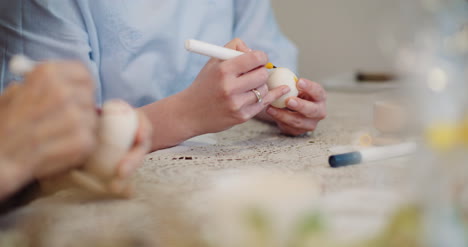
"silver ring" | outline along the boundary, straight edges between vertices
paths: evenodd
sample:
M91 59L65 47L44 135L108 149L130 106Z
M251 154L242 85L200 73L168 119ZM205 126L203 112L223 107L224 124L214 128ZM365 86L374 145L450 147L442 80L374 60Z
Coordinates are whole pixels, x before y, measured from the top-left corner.
M257 103L261 103L263 100L261 93L256 89L254 89L250 90L254 93L257 98Z

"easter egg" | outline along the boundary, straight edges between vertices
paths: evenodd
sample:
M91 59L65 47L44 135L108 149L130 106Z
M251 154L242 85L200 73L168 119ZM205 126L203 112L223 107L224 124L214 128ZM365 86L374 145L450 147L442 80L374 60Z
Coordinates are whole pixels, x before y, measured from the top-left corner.
M268 79L267 84L269 90L285 85L289 86L290 92L284 95L272 103L271 105L278 108L286 108L286 101L289 97L298 96L299 92L296 85L298 81L298 77L290 70L286 68L278 68L271 71Z
M120 100L112 100L104 103L98 129L98 145L95 151L85 165L84 170L102 178L110 178L116 175L116 167L118 164L127 153L133 144L138 126L138 116L135 110L125 102Z

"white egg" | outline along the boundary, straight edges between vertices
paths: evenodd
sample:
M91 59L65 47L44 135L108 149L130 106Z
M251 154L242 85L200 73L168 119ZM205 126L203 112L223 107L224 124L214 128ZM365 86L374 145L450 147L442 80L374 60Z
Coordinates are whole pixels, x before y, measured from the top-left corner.
M290 70L286 68L278 68L271 71L267 83L269 90L273 89L280 86L285 85L289 86L290 92L284 95L280 98L272 103L271 105L278 108L286 108L286 100L290 97L294 96L298 96L299 92L296 85L299 78Z
M135 110L125 102L120 100L112 100L105 103L103 107L99 125L99 142L97 148L89 160L84 166L84 170L97 176L103 178L111 178L116 175L116 166L127 153L133 144L138 126L138 116Z

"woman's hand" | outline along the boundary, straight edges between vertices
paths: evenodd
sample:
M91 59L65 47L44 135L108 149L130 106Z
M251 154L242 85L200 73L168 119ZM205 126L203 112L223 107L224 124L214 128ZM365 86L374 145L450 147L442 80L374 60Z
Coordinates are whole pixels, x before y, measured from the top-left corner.
M249 120L263 110L274 101L290 91L289 87L285 86L269 91L266 84L269 75L265 65L268 61L267 55L259 51L252 51L239 39L233 39L226 47L244 52L241 56L225 61L217 59L211 59L204 67L190 87L179 93L148 105L141 108L150 119L153 127L152 150L158 150L176 145L192 137L208 133L213 133L222 131ZM260 94L263 102L259 103L256 94L252 91L255 88Z
M235 58L226 61L222 61L217 59L211 59L202 70L194 82L184 93L187 105L186 113L180 117L187 123L192 123L191 126L197 134L209 133L222 131L236 125L244 122L254 117L267 106L287 92L289 92L289 88L285 86L269 91L266 84L269 75L267 70L264 66L268 63L268 58L265 53L258 51L252 51L239 39L235 39L226 45L226 47L244 52L245 54ZM262 102L259 103L256 95L252 90L257 89L262 98Z
M304 79L300 79L298 83L299 94L298 97L292 97L287 100L287 109L280 109L270 106L266 112L275 121L282 133L287 135L296 136L315 130L319 122L326 117L326 94L324 89L317 83Z
M88 157L96 145L97 115L95 111L94 92L94 84L89 72L82 64L70 62L41 64L26 76L24 83L11 85L0 98L0 183L0 198L15 191L23 185L34 178L41 178L60 173L83 163Z

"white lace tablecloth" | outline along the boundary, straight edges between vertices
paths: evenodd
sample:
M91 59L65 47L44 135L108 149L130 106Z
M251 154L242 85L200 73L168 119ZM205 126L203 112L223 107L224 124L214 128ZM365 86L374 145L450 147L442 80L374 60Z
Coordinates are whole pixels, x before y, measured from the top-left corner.
M310 136L292 138L281 135L275 126L253 120L224 132L193 139L177 147L149 154L135 178L137 185L136 196L129 200L111 200L97 199L73 190L61 192L51 197L42 198L2 218L0 226L4 233L18 232L25 235L34 246L176 246L184 246L189 240L194 247L205 229L201 226L210 220L210 211L218 210L215 189L221 187L224 176L241 178L251 173L273 172L294 178L298 176L310 178L310 191L304 186L300 187L301 194L291 187L297 195L305 195L308 200L320 201L324 212L331 217L329 224L330 233L345 239L360 238L376 233L384 224L385 220L401 199L400 194L404 180L402 175L406 173L405 159L397 159L336 169L329 168L328 157L333 147L351 144L357 132L371 130L373 102L382 98L388 92L358 93L335 93L328 94L328 116ZM281 195L290 195L288 191L277 192L276 188L262 187L262 174L255 185L223 197L236 202L250 193L269 193L273 199L282 201ZM301 204L298 196L291 200L291 205ZM275 186L289 188L280 181ZM226 228L230 222L225 222Z

